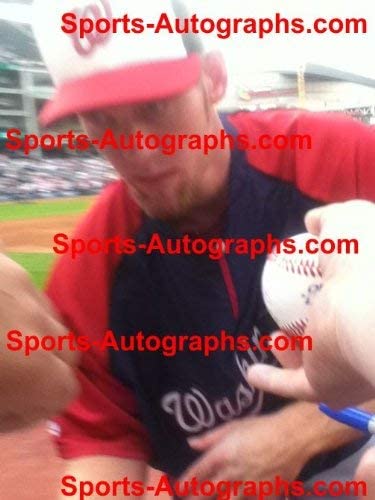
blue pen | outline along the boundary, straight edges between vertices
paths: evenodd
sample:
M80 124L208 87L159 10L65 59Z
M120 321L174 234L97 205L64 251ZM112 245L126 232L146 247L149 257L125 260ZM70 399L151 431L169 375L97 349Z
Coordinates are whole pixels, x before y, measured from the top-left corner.
M323 403L319 404L319 409L325 414L331 418L335 420L359 430L365 433L375 434L375 414L371 414L353 407L349 407L339 411L335 411Z

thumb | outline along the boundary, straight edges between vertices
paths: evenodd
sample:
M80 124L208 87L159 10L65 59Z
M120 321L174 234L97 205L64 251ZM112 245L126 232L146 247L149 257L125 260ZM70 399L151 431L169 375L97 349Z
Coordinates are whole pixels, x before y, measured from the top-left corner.
M303 368L293 369L279 368L259 363L249 367L247 374L247 379L249 384L263 391L276 394L286 398L299 399L309 401L317 401L319 398L309 382Z

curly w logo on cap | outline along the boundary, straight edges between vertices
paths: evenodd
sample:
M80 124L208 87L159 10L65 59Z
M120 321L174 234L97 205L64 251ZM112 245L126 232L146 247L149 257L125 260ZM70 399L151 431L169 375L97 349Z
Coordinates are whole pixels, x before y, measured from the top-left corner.
M73 9L71 13L68 13L62 17L67 19L67 23L69 20L69 16L74 20L82 18L87 25L88 23L88 28L85 32L84 36L80 35L77 30L74 30L72 40L75 50L82 56L90 54L95 49L97 45L105 43L111 36L111 32L106 32L94 31L94 26L101 20L109 20L113 19L111 5L108 0L98 0L95 4L91 3L82 9Z

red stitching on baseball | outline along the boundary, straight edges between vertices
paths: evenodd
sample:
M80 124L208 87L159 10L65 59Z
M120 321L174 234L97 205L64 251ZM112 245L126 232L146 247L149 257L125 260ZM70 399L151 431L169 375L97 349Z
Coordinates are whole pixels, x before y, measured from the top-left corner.
M303 334L308 322L307 318L297 320L282 326L281 325L281 329L286 332L295 335L299 335Z
M270 255L274 257L271 259L276 262L279 267L283 267L286 271L291 273L300 275L304 275L308 277L310 276L315 278L316 276L322 277L322 274L320 268L316 266L313 261L306 260L302 260L297 263L289 259L283 258L274 253Z

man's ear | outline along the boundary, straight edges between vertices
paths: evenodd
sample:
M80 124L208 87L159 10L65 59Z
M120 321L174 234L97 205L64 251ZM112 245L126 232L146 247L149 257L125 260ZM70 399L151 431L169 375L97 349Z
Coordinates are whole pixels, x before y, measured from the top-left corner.
M225 95L227 88L227 73L223 57L220 52L209 52L202 57L203 73L203 77L208 99L213 104L218 103Z

